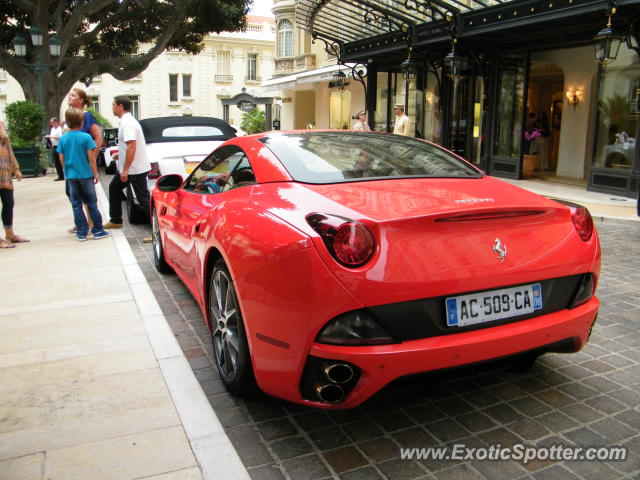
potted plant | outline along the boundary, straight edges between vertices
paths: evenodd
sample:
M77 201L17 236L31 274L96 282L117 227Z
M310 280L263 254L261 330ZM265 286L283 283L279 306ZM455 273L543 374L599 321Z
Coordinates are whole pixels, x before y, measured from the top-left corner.
M23 174L28 175L37 175L46 170L46 155L43 145L38 140L40 137L45 115L43 107L29 100L25 100L12 103L6 106L5 110L8 132L12 147Z

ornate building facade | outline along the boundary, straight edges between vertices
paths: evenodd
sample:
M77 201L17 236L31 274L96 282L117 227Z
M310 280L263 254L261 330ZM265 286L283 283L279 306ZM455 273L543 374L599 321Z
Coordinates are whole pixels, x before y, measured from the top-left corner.
M126 93L133 101L133 113L138 118L185 115L223 117L222 99L233 97L245 88L248 93L255 93L264 79L273 77L274 67L275 25L273 18L249 15L247 19L247 30L243 32L225 32L207 37L202 53L194 56L177 51L166 51L152 61L147 69L139 76L126 81L119 81L107 74L93 78L89 84L79 83L75 86L85 89L92 100L94 108L114 125L118 123L111 111L111 103L114 96ZM4 115L4 105L25 98L17 81L4 72L0 70L0 115ZM243 114L236 108L230 108L230 123L238 128ZM62 115L66 106L62 104L61 109Z

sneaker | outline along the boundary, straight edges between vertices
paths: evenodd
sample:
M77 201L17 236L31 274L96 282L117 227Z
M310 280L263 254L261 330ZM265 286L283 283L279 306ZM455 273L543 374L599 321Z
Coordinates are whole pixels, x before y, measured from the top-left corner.
M85 235L76 235L77 240L81 242L87 241L87 236Z
M103 229L120 229L124 226L123 225L122 223L115 223L110 221L103 225Z
M101 231L94 233L93 236L94 239L97 240L104 238L106 238L110 236L110 233L104 230L101 230Z

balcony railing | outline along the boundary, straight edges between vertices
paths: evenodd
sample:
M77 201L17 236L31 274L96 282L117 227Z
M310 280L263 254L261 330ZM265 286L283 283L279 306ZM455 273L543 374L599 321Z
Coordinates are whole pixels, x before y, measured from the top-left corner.
M309 53L304 54L292 57L283 57L275 59L275 74L279 75L283 75L305 71L315 68L315 54Z
M214 76L214 80L217 82L232 82L233 80L233 75L221 74L217 74Z

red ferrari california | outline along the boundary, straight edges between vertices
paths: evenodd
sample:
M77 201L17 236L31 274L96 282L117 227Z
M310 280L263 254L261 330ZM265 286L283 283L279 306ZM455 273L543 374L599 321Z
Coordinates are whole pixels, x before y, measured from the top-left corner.
M587 209L539 196L489 176L443 148L421 140L384 133L335 131L296 131L232 138L213 151L185 180L179 175L162 176L153 191L151 209L154 261L161 272L175 271L194 295L212 332L215 363L228 390L239 395L257 386L270 395L307 405L329 408L353 408L398 377L511 357L530 364L544 352L576 352L584 346L597 316L599 302L595 295L601 256L598 237Z

